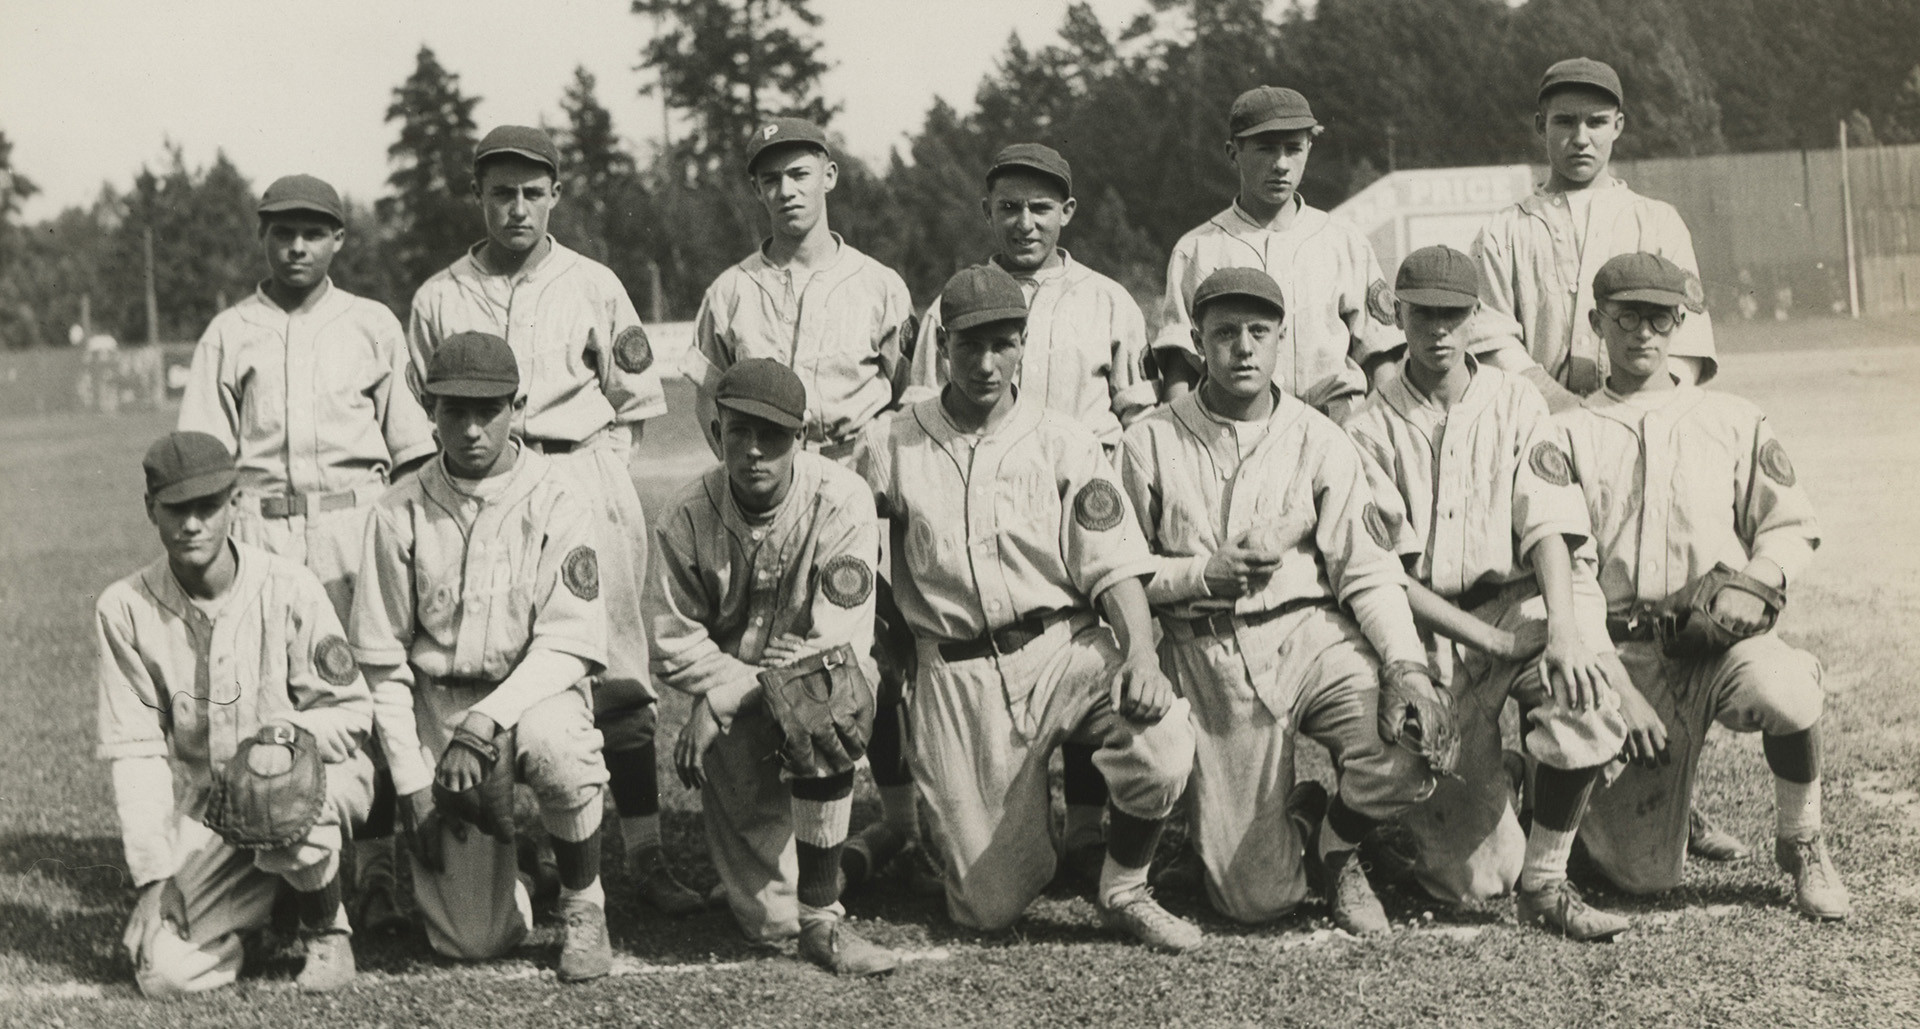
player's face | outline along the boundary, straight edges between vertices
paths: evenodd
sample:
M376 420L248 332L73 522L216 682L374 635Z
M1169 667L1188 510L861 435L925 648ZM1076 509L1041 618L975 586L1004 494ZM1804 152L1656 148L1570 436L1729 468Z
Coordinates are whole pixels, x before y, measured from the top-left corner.
M1312 140L1310 130L1263 133L1230 141L1227 152L1238 170L1240 198L1277 208L1291 201L1307 166Z
M1672 332L1683 319L1683 312L1677 308L1653 303L1629 301L1623 302L1605 301L1590 312L1590 323L1605 341L1612 366L1641 381L1666 371ZM1665 332L1656 330L1656 323L1668 326ZM1635 326L1631 330L1623 326L1622 321Z
M264 222L261 232L272 279L280 285L298 290L313 288L327 276L332 261L345 236L345 229L332 219L318 213L296 211L271 215Z
M1402 302L1397 305L1396 322L1405 333L1409 348L1409 358L1425 370L1438 376L1447 374L1464 360L1464 352L1459 331L1474 312L1475 307L1436 307Z
M737 499L751 510L766 510L782 499L791 481L794 455L798 448L799 432L762 418L723 407L720 412L719 436L731 486Z
M1284 315L1269 305L1244 297L1224 297L1202 307L1200 324L1193 330L1205 364L1206 378L1213 388L1236 399L1249 400L1257 397L1271 385L1278 344L1285 334Z
M774 233L790 238L801 238L810 233L826 214L826 197L837 185L837 166L818 151L808 147L786 145L761 155L754 168L754 183L760 199L771 219Z
M511 425L518 403L511 398L503 397L476 398L443 396L434 398L432 408L436 437L445 456L448 470L458 477L474 479L488 477L508 450Z
M1012 271L1036 271L1054 255L1062 229L1070 222L1076 206L1075 201L1065 195L1060 182L1044 175L1010 171L996 177L983 205L1003 266Z
M237 490L231 489L175 503L161 503L148 496L146 506L150 521L155 525L171 563L182 568L207 568L218 558L227 542L238 500Z
M508 156L487 160L476 186L485 218L489 239L497 246L514 253L527 252L542 242L547 233L550 216L559 196L559 189L552 173L545 165Z
M1556 176L1571 183L1582 184L1590 182L1607 167L1614 144L1624 128L1624 116L1614 99L1601 91L1569 87L1552 93L1536 116L1536 129L1545 142L1548 160Z
M1006 320L969 327L959 332L943 332L941 346L948 360L950 383L972 404L983 409L996 406L1019 379L1024 352L1025 326L1022 321Z

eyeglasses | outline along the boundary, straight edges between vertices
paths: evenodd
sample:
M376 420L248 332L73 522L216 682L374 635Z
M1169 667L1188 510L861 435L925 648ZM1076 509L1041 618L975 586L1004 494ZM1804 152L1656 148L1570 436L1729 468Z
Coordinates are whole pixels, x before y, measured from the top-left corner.
M1638 332L1643 324L1649 325L1656 334L1665 335L1670 333L1683 321L1683 315L1675 309L1665 309L1649 317L1633 309L1622 309L1618 315L1606 315L1603 310L1602 315L1612 321L1624 331L1630 333Z

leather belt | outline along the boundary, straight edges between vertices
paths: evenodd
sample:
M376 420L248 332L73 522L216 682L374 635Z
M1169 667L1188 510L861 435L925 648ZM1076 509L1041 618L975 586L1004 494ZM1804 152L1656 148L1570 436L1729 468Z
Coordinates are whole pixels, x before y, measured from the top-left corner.
M1537 592L1537 587L1530 578L1505 582L1501 582L1483 579L1452 599L1453 605L1463 611L1471 611L1497 599L1517 585L1529 588L1529 596Z
M1278 607L1242 615L1229 611L1221 611L1210 615L1179 620L1194 638L1226 636L1233 633L1236 622L1247 627L1262 625L1299 610L1310 607L1331 606L1333 602L1328 598L1296 598L1285 602Z
M1641 642L1654 641L1656 637L1654 618L1637 613L1629 616L1608 616L1606 621L1608 634L1613 642Z
M567 440L523 438L522 443L529 448L547 455L567 454L581 448L585 445L584 441L571 441Z
M267 518L290 518L353 508L360 504L356 491L349 490L330 493L294 493L261 497L259 501L260 514Z
M432 684L445 689L468 689L484 691L492 690L505 680L493 680L479 677L448 676L431 678Z
M951 663L977 659L995 654L1004 655L1015 653L1043 634L1051 624L1071 616L1072 611L1052 611L1033 614L974 639L940 643L937 649L943 661Z

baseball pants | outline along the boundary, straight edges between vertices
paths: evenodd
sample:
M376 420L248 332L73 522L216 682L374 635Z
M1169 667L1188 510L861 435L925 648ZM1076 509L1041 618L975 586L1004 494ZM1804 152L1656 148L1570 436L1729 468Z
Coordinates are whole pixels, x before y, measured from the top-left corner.
M728 905L744 936L757 943L789 938L799 932L797 889L799 869L795 846L790 785L782 779L776 757L784 739L778 723L758 705L735 714L729 730L716 739L703 761L706 780L700 800L710 856L726 893Z
M250 495L243 497L233 528L233 538L306 565L321 581L343 625L348 623L372 504L385 492L387 485L376 482L353 489L354 505L312 514L269 518L260 513L260 497Z

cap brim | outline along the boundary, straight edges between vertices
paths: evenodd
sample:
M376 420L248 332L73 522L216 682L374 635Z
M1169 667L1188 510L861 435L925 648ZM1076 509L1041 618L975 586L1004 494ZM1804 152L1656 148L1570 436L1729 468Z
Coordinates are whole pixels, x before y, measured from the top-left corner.
M748 157L746 164L747 171L751 174L760 159L767 154L789 147L803 147L819 153L830 160L831 153L825 145L816 141L804 139L785 139L772 142L751 152Z
M517 156L544 166L557 174L557 165L554 159L531 149L509 146L498 146L481 153L476 154L475 165L487 159L504 155Z
M1567 78L1543 84L1538 92L1536 102L1544 101L1552 91L1567 88L1589 88L1605 94L1612 98L1616 106L1622 106L1622 99L1618 90L1609 84L1584 78Z
M1193 321L1197 323L1200 313L1207 306L1229 298L1239 298L1253 301L1261 305L1272 309L1284 316L1286 312L1285 304L1271 297L1250 291L1230 290L1210 295L1203 299L1194 301L1191 313Z
M232 487L237 482L237 470L229 468L208 472L168 485L155 493L154 498L158 503L173 504L216 494Z
M1320 124L1313 116L1297 115L1271 119L1235 133L1234 138L1238 139L1265 133L1299 131L1313 128Z
M1012 308L990 309L970 312L943 324L949 331L964 331L981 325L1005 321L1018 321L1024 325L1028 317L1028 311L1023 308Z
M986 178L990 180L996 175L1009 170L1019 170L1031 172L1060 183L1068 196L1072 195L1072 182L1058 171L1024 159L1013 159L997 163L989 169Z
M338 222L343 222L342 212L311 201L288 199L259 204L255 212L260 215L298 211L306 211L326 216Z
M432 396L471 398L486 398L509 397L517 393L519 386L492 380L478 380L456 379L429 383L423 387L423 392Z
M749 398L720 398L715 400L716 405L745 414L762 419L787 429L798 429L804 424L803 420L770 404Z
M1621 301L1651 303L1662 306L1679 307L1687 307L1692 303L1685 294L1657 288L1641 288L1626 290L1610 294L1603 299L1617 302Z
M1415 288L1417 289L1395 290L1394 295L1395 299L1420 306L1446 308L1471 307L1479 302L1479 296L1453 290L1438 288Z

